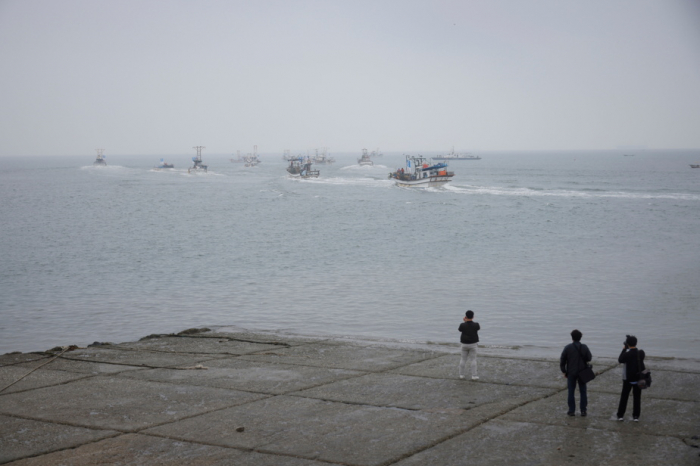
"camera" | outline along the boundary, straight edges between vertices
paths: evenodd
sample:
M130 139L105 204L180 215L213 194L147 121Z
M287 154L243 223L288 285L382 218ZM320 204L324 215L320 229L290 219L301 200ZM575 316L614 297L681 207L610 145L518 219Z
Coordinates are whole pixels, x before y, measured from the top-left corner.
M630 335L626 335L626 338L624 342L623 343L624 347L627 348L629 347L627 343L628 338L629 340Z

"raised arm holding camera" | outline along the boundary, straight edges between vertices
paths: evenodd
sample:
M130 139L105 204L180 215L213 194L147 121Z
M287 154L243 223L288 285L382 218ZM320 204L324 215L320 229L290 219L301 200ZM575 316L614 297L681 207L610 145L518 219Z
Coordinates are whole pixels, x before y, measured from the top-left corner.
M619 363L624 364L622 373L623 385L617 415L618 421L623 421L628 401L630 390L633 394L633 420L638 422L641 412L641 389L638 384L640 377L640 373L646 369L644 363L645 354L643 350L637 349L637 337L627 334L623 349L618 359Z

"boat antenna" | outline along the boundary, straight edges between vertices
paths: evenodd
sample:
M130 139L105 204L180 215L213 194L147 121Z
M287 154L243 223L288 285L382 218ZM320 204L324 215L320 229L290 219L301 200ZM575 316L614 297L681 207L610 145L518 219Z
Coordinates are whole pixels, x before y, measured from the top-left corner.
M197 160L201 162L201 150L206 147L204 146L193 146L197 151Z

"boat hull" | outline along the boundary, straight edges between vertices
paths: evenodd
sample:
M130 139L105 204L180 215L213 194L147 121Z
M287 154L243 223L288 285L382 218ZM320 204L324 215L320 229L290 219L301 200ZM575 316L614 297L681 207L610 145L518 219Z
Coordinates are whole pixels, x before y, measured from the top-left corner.
M451 176L433 176L420 179L412 180L404 180L396 179L395 182L397 186L402 187L418 187L422 188L427 187L439 187L444 185L451 181Z

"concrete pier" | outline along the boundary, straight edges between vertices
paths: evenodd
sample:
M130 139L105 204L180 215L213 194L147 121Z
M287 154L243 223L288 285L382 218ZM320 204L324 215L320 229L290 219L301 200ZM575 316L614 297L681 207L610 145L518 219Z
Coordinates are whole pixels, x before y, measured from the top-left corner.
M588 385L589 398L588 417L567 417L566 384L559 370L558 353L546 358L530 356L516 350L483 348L478 357L479 381L458 379L459 349L435 345L409 345L294 336L232 329L212 331L191 330L175 335L155 335L139 341L74 349L52 360L60 351L0 355L0 389L22 379L0 393L0 463L16 465L83 465L106 464L142 465L268 465L272 466L371 465L627 465L631 464L700 465L700 360L647 359L654 378L653 386L643 392L641 421L631 422L631 400L624 423L614 418L621 388L620 368L615 359L598 358L593 361L598 377Z

